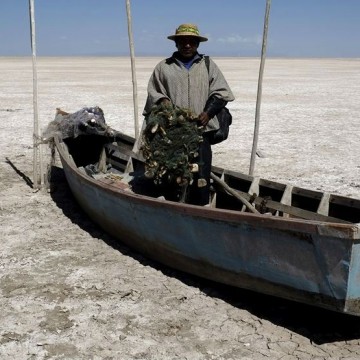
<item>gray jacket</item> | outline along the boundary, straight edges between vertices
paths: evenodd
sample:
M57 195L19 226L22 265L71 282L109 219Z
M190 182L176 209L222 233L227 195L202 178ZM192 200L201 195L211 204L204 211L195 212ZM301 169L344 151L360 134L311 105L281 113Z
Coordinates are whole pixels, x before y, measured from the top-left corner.
M167 98L175 105L184 108L190 109L196 114L200 114L204 109L206 102L211 96L215 96L227 102L235 100L230 88L218 66L210 58L209 73L207 69L204 57L199 54L189 70L173 56L163 60L157 64L150 78L147 89L148 95L143 114L145 116L149 114L153 105L157 104L160 99ZM215 117L209 121L206 131L219 129L219 123Z

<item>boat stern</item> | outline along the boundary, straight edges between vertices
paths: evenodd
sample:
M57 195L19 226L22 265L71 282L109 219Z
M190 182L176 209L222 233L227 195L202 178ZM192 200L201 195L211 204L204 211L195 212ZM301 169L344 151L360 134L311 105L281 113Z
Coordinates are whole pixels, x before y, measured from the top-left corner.
M348 284L347 293L347 297L344 306L344 312L353 315L360 316L360 223L354 227L354 243L352 249L351 259L350 266Z

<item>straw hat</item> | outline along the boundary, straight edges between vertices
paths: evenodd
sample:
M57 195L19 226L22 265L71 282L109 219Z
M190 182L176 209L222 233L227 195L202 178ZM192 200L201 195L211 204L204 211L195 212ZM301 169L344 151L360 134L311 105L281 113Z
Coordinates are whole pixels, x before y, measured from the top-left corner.
M171 35L167 37L168 39L172 40L176 40L176 38L183 36L192 36L197 38L200 42L204 42L208 40L206 37L200 36L199 31L197 26L193 24L181 24L176 30L175 35Z

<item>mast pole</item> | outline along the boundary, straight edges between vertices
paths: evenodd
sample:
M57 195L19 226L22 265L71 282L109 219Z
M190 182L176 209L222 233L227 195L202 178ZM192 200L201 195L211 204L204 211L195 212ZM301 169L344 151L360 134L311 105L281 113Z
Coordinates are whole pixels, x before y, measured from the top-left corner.
M42 177L43 173L42 164L42 153L41 148L39 142L40 137L39 128L38 105L38 94L37 75L36 52L36 40L35 17L35 7L34 0L29 0L30 27L31 37L32 60L33 76L33 110L34 118L33 141L33 187L36 189L40 189L43 180Z
M265 63L267 42L268 26L269 17L271 4L271 0L266 0L266 7L264 23L263 36L262 46L260 67L259 72L258 85L256 106L254 131L253 142L251 157L249 173L252 176L254 172L256 152L257 152L257 147L259 130L260 114L261 101L262 93L262 86L264 67Z
M134 46L132 30L132 24L131 13L130 0L126 0L127 19L128 25L128 32L129 42L131 61L132 76L133 88L133 93L134 115L135 137L136 141L137 140L139 136L139 130L138 109L137 86L136 72L135 61Z

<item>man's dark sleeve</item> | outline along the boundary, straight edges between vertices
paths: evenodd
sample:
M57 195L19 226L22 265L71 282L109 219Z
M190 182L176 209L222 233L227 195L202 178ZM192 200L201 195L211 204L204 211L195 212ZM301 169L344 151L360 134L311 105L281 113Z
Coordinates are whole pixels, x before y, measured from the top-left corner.
M207 101L204 110L208 115L210 119L217 115L221 110L227 103L228 102L215 96L211 96Z

